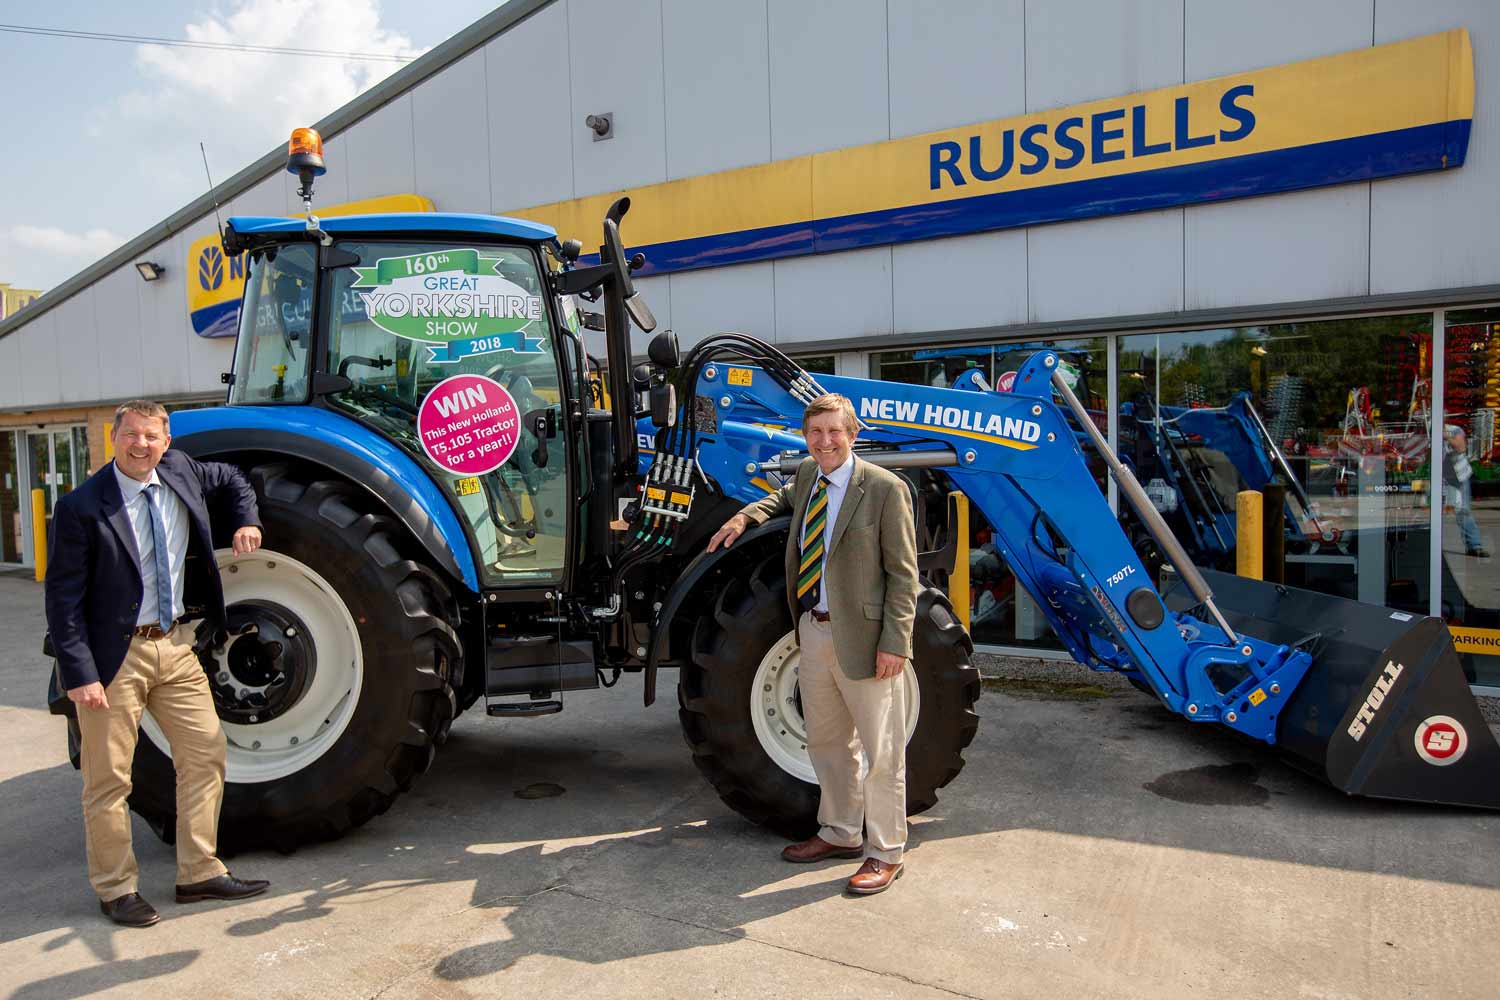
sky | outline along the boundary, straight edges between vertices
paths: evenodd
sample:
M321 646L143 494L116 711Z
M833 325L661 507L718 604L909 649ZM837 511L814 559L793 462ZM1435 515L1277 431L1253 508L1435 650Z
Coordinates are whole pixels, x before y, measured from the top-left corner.
M399 63L240 53L0 33L0 150L0 283L45 290L64 280L206 192L199 142L204 142L214 181L221 182L284 142L292 127L314 123L403 66ZM134 4L91 0L0 0L0 24L356 52L420 55L502 4L503 0L170 0Z

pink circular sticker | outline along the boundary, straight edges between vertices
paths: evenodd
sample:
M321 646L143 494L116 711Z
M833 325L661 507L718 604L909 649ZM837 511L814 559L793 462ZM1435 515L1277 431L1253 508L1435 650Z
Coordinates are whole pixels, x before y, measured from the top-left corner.
M520 414L515 400L507 390L494 380L479 375L459 374L448 378L437 384L424 398L418 410L417 428L420 442L427 455L448 473L464 476L480 475L493 471L505 463L516 449L519 439Z

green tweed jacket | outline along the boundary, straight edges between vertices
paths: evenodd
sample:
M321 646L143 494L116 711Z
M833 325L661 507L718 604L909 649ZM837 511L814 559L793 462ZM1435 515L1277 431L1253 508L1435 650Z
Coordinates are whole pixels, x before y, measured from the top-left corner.
M913 512L908 487L900 477L855 456L853 472L825 555L824 578L834 642L843 672L853 680L874 677L876 652L888 652L910 660L917 593L919 589ZM793 516L785 554L788 602L795 622L801 615L795 593L802 521L820 470L811 456L800 465L794 480L777 492L741 510L756 525L787 511Z

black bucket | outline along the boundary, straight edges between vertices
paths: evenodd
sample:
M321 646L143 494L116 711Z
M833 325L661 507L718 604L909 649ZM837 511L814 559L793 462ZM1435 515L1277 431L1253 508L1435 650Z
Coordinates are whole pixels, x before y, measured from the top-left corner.
M1260 640L1302 647L1313 654L1313 664L1289 700L1277 724L1278 747L1294 765L1351 795L1500 809L1500 749L1469 688L1446 626L1438 619L1218 572L1204 571L1216 603L1232 627ZM1179 581L1166 594L1168 607L1181 611L1194 605L1192 596Z

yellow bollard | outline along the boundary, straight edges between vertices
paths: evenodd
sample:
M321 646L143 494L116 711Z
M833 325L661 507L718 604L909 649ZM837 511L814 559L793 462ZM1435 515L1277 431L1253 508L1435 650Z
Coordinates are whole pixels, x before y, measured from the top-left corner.
M949 520L956 541L954 567L949 580L949 597L966 632L971 628L969 513L969 498L960 491L955 491L950 495L954 516Z
M47 565L47 543L45 497L45 490L34 488L31 492L31 500L34 552L35 580L40 583L45 580Z
M1263 520L1264 510L1262 493L1247 489L1237 494L1236 513L1236 573L1240 576L1258 580L1263 579L1264 544L1263 533Z

